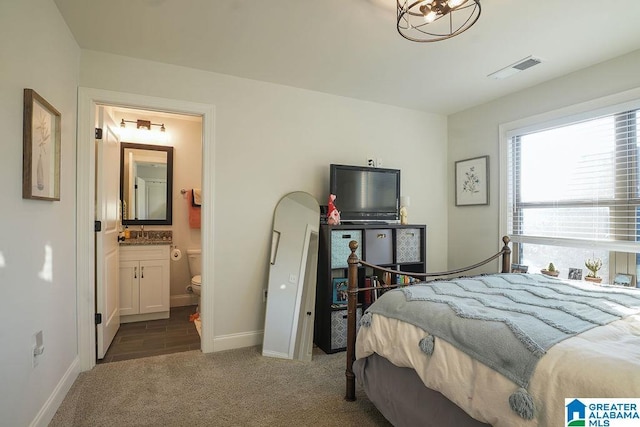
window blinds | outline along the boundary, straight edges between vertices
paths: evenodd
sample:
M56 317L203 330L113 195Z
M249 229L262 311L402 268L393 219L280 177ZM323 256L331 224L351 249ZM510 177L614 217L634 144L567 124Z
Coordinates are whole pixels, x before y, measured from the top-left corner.
M514 241L584 247L596 247L611 250L640 253L638 229L640 198L638 161L639 149L637 134L640 110L632 110L565 124L547 129L512 134L509 140L507 157L507 215L509 232Z

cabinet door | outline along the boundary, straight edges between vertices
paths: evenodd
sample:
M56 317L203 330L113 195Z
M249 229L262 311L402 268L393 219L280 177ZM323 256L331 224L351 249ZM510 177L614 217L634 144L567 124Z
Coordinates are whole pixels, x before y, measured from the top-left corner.
M347 259L351 253L349 246L349 242L352 240L358 241L359 245L356 251L358 258L362 259L362 230L331 230L331 269L346 268L348 267Z
M139 314L139 285L140 269L138 261L120 261L119 265L120 269L119 281L120 297L120 316L124 315Z
M169 260L148 260L144 261L140 261L140 285L139 298L140 314L164 311L169 311L169 297L170 287L169 279L170 275L169 268Z
M347 310L336 310L331 312L331 350L340 350L346 348L347 344ZM362 312L362 308L356 308L356 331L359 330L359 326Z
M397 240L396 244L397 262L400 263L422 262L421 255L421 229L405 228L397 230Z
M393 263L393 237L391 229L369 229L365 231L365 261L378 265L387 265Z

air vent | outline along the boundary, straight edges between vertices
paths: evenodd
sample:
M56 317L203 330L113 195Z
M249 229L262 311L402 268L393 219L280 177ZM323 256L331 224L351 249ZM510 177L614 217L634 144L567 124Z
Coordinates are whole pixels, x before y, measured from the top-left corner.
M530 68L541 63L541 59L531 56L522 59L502 69L488 75L490 77L496 79L503 79Z

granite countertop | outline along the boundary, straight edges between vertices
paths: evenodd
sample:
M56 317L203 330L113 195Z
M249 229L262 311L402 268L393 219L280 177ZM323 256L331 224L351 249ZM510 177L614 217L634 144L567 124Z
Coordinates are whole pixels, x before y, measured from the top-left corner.
M172 245L172 230L155 230L145 231L145 238L140 238L138 237L141 232L136 230L130 231L130 238L124 240L119 242L119 244L124 246L141 245Z
M122 246L148 245L172 245L172 239L141 239L134 238L130 239L126 239L118 244Z

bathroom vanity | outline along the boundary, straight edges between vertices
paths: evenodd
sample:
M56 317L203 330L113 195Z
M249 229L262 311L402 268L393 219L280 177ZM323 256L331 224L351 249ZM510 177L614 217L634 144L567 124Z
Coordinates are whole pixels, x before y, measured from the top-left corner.
M120 323L126 323L169 318L170 314L170 240L161 244L126 242L120 244L120 269L119 273L120 287Z

